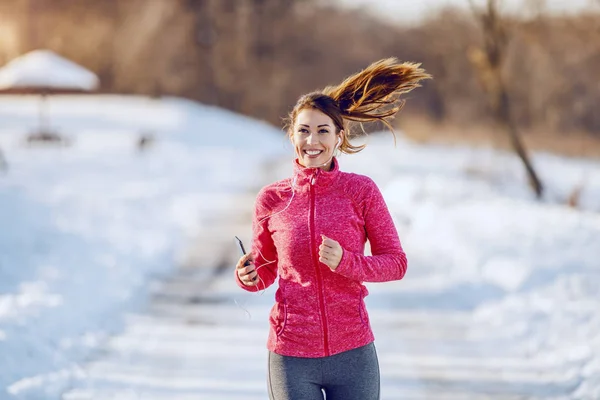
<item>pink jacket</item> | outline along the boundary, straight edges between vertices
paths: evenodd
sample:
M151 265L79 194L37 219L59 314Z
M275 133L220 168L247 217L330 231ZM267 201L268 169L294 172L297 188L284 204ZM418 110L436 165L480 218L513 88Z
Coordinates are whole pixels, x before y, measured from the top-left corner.
M276 302L270 313L270 329L267 347L271 351L282 355L302 357L320 357L332 355L371 343L374 339L363 298L369 293L362 282L382 282L402 279L407 269L407 260L388 209L376 184L369 177L340 171L336 158L331 171L301 167L296 160L293 177L266 186L258 194L254 211L252 252L260 281L257 286L246 286L237 279L238 285L249 291L258 291L270 286L279 275L279 287L275 295ZM340 264L335 271L317 260L321 240L321 234L338 241L344 250ZM372 256L364 256L364 248L367 238L370 242Z

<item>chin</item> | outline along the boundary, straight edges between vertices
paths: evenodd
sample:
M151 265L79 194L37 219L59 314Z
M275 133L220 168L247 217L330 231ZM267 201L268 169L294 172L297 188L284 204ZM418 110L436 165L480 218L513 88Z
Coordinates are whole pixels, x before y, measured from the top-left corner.
M319 167L323 166L323 164L327 162L328 159L326 158L320 157L316 159L310 159L306 160L306 159L302 162L304 162L304 166L310 168Z

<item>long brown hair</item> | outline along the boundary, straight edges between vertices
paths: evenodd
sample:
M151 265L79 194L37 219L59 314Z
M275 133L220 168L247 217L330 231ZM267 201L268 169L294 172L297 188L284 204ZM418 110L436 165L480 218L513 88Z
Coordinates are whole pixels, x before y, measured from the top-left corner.
M419 81L431 78L418 64L408 62L400 63L397 58L386 58L373 63L363 70L347 78L340 84L336 86L329 86L320 91L311 92L300 97L287 119L286 127L289 135L293 136L293 126L300 111L307 108L315 109L322 112L331 118L336 128L336 134L343 130L342 141L339 147L340 151L347 154L357 153L363 149L365 145L355 146L350 143L346 121L365 122L379 121L384 124L394 133L390 120L403 108L405 101L400 96L420 86Z

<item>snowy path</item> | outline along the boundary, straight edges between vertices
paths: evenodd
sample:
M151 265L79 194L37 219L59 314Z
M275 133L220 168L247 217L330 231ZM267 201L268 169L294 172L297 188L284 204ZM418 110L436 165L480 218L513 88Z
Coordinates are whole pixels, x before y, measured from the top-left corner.
M247 294L234 285L231 269L237 256L232 235L249 241L249 211L259 186L291 174L291 146L276 128L229 112L179 99L150 99L137 96L58 96L51 101L52 121L72 144L68 147L28 146L24 135L37 126L37 97L3 96L0 100L0 144L9 168L0 172L0 227L0 255L0 398L29 399L97 399L265 399L267 313L273 301L273 288L261 295ZM365 152L342 159L343 170L372 176L384 193L410 261L407 277L401 282L371 285L367 301L380 358L384 399L537 399L600 400L600 267L597 261L600 238L600 163L539 153L532 155L548 189L545 201L533 200L517 156L491 149L419 144L400 137L395 148L389 135L373 135ZM582 188L578 209L564 206L575 188ZM139 150L140 135L150 135L156 140L143 151ZM195 240L202 245L188 251L188 244ZM235 202L230 196L249 191Z
M63 395L63 399L73 400L80 399L208 399L249 400L266 398L266 354L267 314L273 300L273 288L262 294L249 294L239 290L232 280L231 265L224 262L222 268L204 269L181 269L152 289L152 299L142 313L128 316L124 332L111 339L84 367L84 379L78 381ZM431 302L424 298L422 303L432 306L416 308L419 298L412 298L410 304L401 298L410 295L411 280L370 286L371 294L367 300L376 336L382 374L382 399L441 399L456 400L487 399L494 400L566 398L576 383L567 380L560 365L554 368L541 359L527 358L522 344L512 338L503 342L485 340L485 335L475 336L472 332L471 312L439 306L445 302L452 303L450 298ZM220 234L215 234L216 226L201 241L206 249L235 249L229 237L244 230L239 218L247 218L242 204L251 204L247 198L240 201L240 215L229 214L230 223L223 223L223 217L216 218Z
M271 294L249 298L234 294L229 274L220 277L208 291L202 280L189 274L183 273L165 282L144 314L130 316L125 333L112 339L98 358L87 366L89 377L65 395L63 399L265 399L266 352L264 346L266 331L266 317ZM565 393L572 389L560 370L548 369L543 360L527 359L509 344L491 343L467 338L469 315L461 312L409 311L387 311L371 307L382 373L383 399L547 399L549 394ZM243 306L251 312L252 319L233 301L245 298Z

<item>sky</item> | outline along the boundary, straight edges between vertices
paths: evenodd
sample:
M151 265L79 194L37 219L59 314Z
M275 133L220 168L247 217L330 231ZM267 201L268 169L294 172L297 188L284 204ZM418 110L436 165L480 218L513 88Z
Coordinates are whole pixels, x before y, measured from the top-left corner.
M462 7L468 7L468 0L358 0L335 0L342 4L352 7L365 7L386 18L398 21L409 22L413 22L417 21L436 9L444 6L451 5ZM545 2L547 9L554 12L575 12L580 10L593 4L600 9L600 1L592 0L500 0L501 4L508 10L512 11L526 9L528 3L541 2ZM485 0L475 0L475 4L484 4Z

